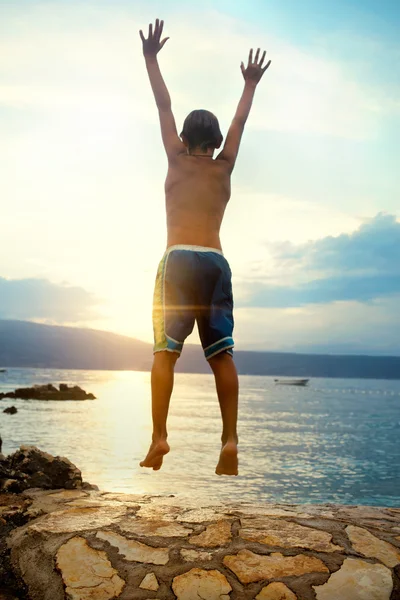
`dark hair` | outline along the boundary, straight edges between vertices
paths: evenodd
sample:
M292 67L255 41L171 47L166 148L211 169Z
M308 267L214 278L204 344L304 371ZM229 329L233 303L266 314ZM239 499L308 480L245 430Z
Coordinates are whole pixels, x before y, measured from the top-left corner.
M187 139L189 145L189 149L200 147L203 151L208 149L210 147L216 148L221 145L223 138L220 129L217 117L209 111L203 109L199 109L191 112L186 118L184 122L183 129L180 135L183 136Z

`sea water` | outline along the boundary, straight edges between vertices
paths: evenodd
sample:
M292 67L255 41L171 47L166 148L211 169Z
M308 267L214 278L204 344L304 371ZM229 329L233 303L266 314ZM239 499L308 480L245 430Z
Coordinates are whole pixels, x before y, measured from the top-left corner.
M81 469L83 478L103 490L150 494L172 494L195 499L295 503L331 503L400 506L400 381L314 378L306 388L276 385L272 376L241 376L239 414L240 460L238 477L217 476L214 472L220 449L221 421L212 375L176 374L168 424L171 452L165 457L162 469L157 472L138 466L147 452L151 437L151 413L150 376L149 372L22 369L13 368L0 375L0 391L11 391L17 387L47 383L77 384L98 397L92 401L44 401L3 399L0 403L0 433L3 440L3 453L9 454L23 444L34 445L54 455L66 456ZM3 414L3 409L13 404L18 410L16 415Z

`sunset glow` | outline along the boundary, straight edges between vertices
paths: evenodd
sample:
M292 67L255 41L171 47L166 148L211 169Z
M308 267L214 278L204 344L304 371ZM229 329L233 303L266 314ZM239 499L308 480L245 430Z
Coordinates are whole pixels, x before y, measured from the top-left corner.
M289 349L317 348L328 343L333 321L341 330L339 343L351 348L356 336L362 336L367 350L400 354L400 346L391 338L394 329L400 338L398 270L400 230L399 185L395 172L400 88L389 65L400 48L394 26L400 17L394 3L383 3L379 21L371 28L370 3L356 2L348 14L335 7L342 20L334 22L328 6L320 11L318 28L311 18L316 3L309 0L301 7L272 2L267 13L254 1L246 4L245 15L241 2L216 4L210 1L194 8L176 0L158 14L154 7L140 2L34 2L4 3L0 8L2 34L0 45L0 152L3 253L0 257L0 282L5 291L17 280L43 290L43 307L60 288L71 306L68 320L50 308L47 316L34 314L27 290L25 305L17 309L6 293L0 301L0 318L15 318L104 329L152 341L151 308L156 269L166 245L164 186L167 164L159 131L158 116L145 70L138 30L158 16L164 18L168 41L158 58L172 99L178 133L186 115L194 108L205 107L216 113L225 136L243 87L239 65L251 47L264 46L273 62L255 97L232 180L232 194L222 231L223 249L232 267L236 306L236 336L238 348ZM372 299L357 294L365 269L361 263L346 271L348 245L357 253L358 245L376 248L369 258L368 278L377 276ZM353 298L341 292L344 284L338 281L345 271L352 280ZM359 331L355 317L358 313L368 319L368 331ZM379 278L384 273L394 281L389 291L381 286ZM310 293L321 279L328 291ZM313 263L314 252L308 243L318 248L319 263Z

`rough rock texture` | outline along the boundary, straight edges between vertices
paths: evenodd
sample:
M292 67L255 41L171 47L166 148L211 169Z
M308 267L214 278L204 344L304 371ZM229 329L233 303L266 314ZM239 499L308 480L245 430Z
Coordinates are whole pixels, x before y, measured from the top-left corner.
M393 586L391 574L390 570L382 565L368 563L362 560L353 558L346 558L340 570L333 574L327 583L323 585L314 587L316 594L317 600L333 600L333 598L337 598L341 600L390 600Z
M202 547L208 547L213 548L226 545L232 540L231 529L231 523L227 520L222 520L215 523L210 524L203 533L189 538L189 542L194 545Z
M108 600L119 596L125 584L109 561L105 552L93 549L88 544L87 540L81 537L74 537L60 547L56 556L56 566L60 570L67 596L73 600L89 600L94 597L100 600Z
M0 494L0 518L8 527L5 537L9 554L4 551L8 573L4 571L0 545L0 581L6 574L15 598L34 600L150 600L299 600L400 600L400 568L396 558L400 548L400 510L365 506L260 504L211 502L201 506L184 498L139 496L79 489L42 490L34 489L19 495ZM306 544L299 545L299 527L307 529ZM262 533L261 539L246 539L249 529ZM212 532L219 537L220 545L214 546ZM202 546L193 545L192 538L200 538ZM23 596L24 585L29 595ZM9 575L12 567L14 579ZM287 523L298 526L289 528Z
M100 531L96 534L99 539L105 540L118 549L118 553L124 557L128 561L132 561L144 563L163 565L167 563L169 559L169 553L168 548L155 548L134 540L128 539L112 531Z
M185 562L206 561L208 561L212 559L212 554L208 552L203 551L193 550L183 548L183 549L180 550L180 553Z
M282 582L273 582L262 589L258 595L256 596L256 600L296 600L297 596Z
M241 520L242 527L240 535L245 539L251 541L255 541L274 546L287 547L295 547L308 548L328 552L333 552L337 550L343 550L342 547L331 543L332 536L330 533L301 525L286 520L263 516L258 518L245 518Z
M152 591L157 591L159 587L158 581L154 573L152 572L147 574L146 574L139 586L142 589L144 589Z
M280 553L273 552L267 556L253 553L249 550L245 549L240 551L237 555L227 555L223 560L224 565L231 569L243 584L293 575L303 575L307 573L329 572L329 570L321 560L315 557L311 557L298 554L294 556L285 556Z
M179 600L229 600L229 593L232 589L224 575L219 570L206 570L194 568L188 572L177 576L173 579L172 588L178 599Z
M69 386L66 384L60 384L58 390L53 384L47 384L45 385L36 385L26 388L19 388L11 392L0 393L0 400L3 398L26 399L47 400L76 400L97 399L92 393L88 393L78 386Z
M55 489L64 488L68 489L81 487L83 483L80 470L66 458L62 457L54 457L47 453L40 450L33 446L22 446L17 451L0 461L0 490L18 493L29 488Z
M400 563L400 550L389 543L381 540L364 528L349 525L346 529L346 532L355 550L364 556L377 558L379 560L388 567L394 567Z
M31 503L31 499L11 494L4 494L0 493L0 600L24 600L27 598L26 587L21 580L11 568L9 552L7 545L7 538L12 530L17 527L22 526L29 518L26 514Z

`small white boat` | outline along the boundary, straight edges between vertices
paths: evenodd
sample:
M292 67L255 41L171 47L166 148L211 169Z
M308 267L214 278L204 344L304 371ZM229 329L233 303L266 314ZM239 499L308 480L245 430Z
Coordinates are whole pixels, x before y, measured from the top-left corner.
M299 386L303 386L303 387L307 385L309 381L309 379L274 379L276 385L286 385Z

